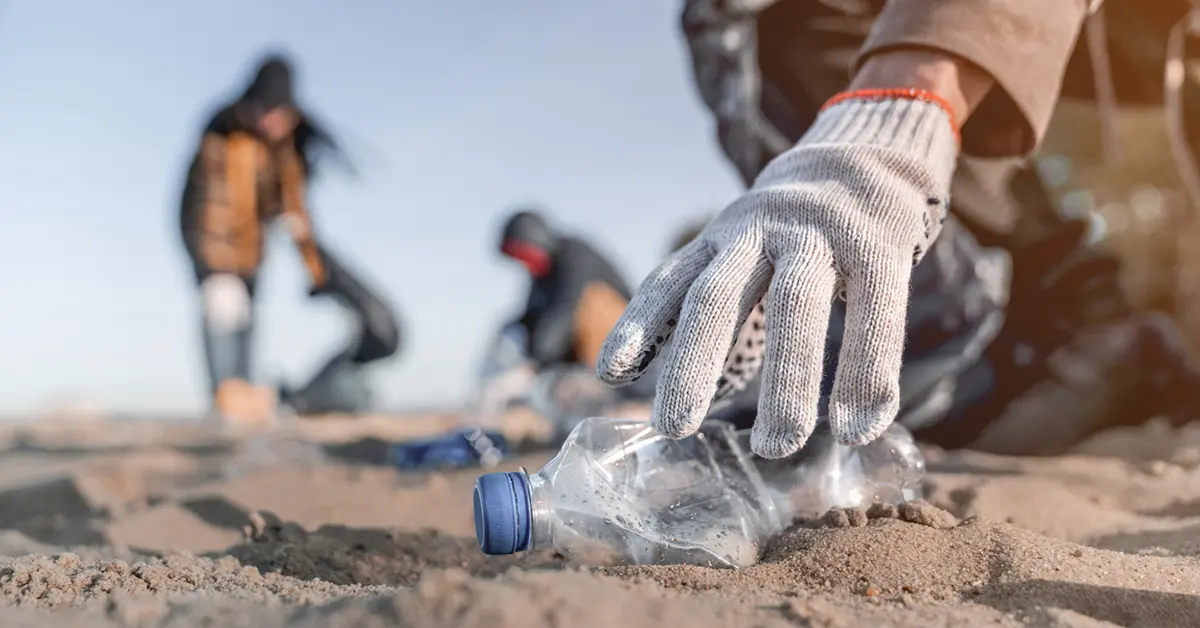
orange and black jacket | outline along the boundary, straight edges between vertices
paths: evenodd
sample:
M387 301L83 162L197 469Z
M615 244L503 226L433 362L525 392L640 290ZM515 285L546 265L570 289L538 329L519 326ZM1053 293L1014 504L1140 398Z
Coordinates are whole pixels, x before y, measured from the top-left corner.
M181 230L186 249L194 265L198 281L213 273L230 273L252 281L263 259L264 227L272 219L283 214L304 227L296 241L313 290L320 290L327 282L327 271L313 235L312 221L306 205L306 188L310 166L304 148L314 132L304 121L288 140L270 146L239 122L234 107L230 106L217 113L206 127L198 150L190 166L181 204Z

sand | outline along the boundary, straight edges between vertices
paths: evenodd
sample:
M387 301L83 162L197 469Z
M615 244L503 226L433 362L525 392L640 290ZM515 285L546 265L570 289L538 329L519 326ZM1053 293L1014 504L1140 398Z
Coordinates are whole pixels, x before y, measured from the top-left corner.
M572 563L550 551L504 558L482 556L473 542L470 497L476 470L404 476L381 464L386 441L443 429L452 418L431 416L417 419L330 420L297 424L290 449L275 447L276 459L261 457L266 437L223 433L201 423L54 419L2 428L0 438L0 626L246 626L393 626L635 628L663 625L762 627L789 626L1200 626L1200 426L1178 430L1160 425L1103 433L1061 459L1030 459L930 450L926 500L890 508L838 511L800 522L769 544L759 565L739 571L690 567L590 567ZM507 467L541 467L545 453L515 459ZM249 447L261 453L255 465L244 456Z

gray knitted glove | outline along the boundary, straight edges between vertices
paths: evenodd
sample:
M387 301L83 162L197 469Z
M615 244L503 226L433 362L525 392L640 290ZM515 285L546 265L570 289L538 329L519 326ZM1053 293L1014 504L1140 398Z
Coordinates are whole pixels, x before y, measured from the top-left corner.
M638 379L674 332L658 384L653 413L654 428L672 438L684 437L697 431L716 395L740 387L765 363L757 419L750 439L754 453L771 459L798 452L815 428L829 317L835 294L847 300L846 330L829 411L831 429L841 444L864 445L881 435L899 411L899 381L911 270L937 236L946 215L949 187L958 151L957 134L948 110L928 99L890 96L852 98L827 106L797 145L768 164L749 191L714 219L696 238L649 275L608 337L596 368L601 379L616 386Z

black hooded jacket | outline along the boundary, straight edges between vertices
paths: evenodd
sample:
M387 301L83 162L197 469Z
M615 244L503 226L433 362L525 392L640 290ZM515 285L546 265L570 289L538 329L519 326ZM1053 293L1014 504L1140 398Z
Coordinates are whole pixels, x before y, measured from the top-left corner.
M592 246L580 239L554 233L538 215L532 212L520 212L509 219L504 229L501 243L515 241L533 245L549 254L550 264L549 271L539 277L532 277L525 309L518 321L528 332L527 355L539 366L567 362L575 362L585 358L577 354L577 321L585 291L589 286L599 283L611 288L626 302L631 298L631 291L613 265Z

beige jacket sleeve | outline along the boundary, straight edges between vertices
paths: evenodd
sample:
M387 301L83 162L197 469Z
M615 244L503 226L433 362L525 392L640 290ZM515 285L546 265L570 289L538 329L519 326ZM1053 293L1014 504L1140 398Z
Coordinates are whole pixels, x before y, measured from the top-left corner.
M975 64L991 75L998 84L962 128L964 153L984 157L1018 156L1032 151L1044 135L1059 94L1065 69L1086 18L1099 2L1094 0L888 0L860 53L858 64L870 55L901 47L922 47L945 51Z

